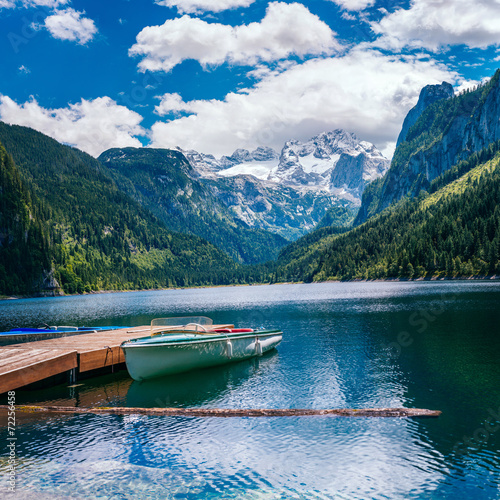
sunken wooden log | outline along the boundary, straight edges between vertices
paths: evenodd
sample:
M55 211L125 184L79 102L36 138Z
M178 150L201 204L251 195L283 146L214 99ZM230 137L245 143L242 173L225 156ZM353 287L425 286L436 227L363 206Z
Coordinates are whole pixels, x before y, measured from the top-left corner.
M442 411L410 408L374 408L352 409L225 409L191 408L140 408L118 407L81 407L16 405L15 410L21 412L67 413L116 414L136 414L172 416L207 417L266 417L321 416L368 417L438 417ZM0 405L0 410L12 410L12 406Z

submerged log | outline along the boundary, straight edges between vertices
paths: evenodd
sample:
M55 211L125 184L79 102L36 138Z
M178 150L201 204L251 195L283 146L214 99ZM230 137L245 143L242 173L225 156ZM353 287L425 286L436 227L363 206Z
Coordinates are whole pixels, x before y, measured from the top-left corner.
M372 408L350 409L233 409L185 408L144 408L122 407L81 407L16 405L15 410L21 412L63 413L94 414L135 414L171 416L206 417L283 417L306 416L330 416L353 417L438 417L442 411L410 408ZM6 405L0 405L0 410L8 410L13 408Z

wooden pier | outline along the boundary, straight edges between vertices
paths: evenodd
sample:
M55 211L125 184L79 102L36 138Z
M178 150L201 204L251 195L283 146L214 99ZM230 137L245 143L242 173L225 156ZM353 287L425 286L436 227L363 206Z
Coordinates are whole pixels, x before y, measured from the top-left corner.
M82 334L5 346L0 346L0 394L67 372L73 377L79 374L117 365L125 362L124 354L120 346L122 342L130 339L150 335L150 326L136 327Z

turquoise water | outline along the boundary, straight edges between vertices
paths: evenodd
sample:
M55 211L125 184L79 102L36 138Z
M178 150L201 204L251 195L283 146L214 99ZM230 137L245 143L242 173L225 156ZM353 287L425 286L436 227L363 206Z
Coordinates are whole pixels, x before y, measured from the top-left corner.
M138 326L160 316L204 314L219 322L241 326L281 328L285 337L277 350L257 359L144 383L133 382L124 371L45 390L16 392L17 401L74 405L159 406L254 408L416 407L443 410L439 419L391 419L316 417L271 418L198 418L94 415L68 416L17 415L17 491L10 498L211 499L500 499L500 282L416 282L412 283L344 283L240 287L109 294L74 297L4 301L0 303L0 330L44 323L100 326L105 324ZM0 498L7 498L7 448L1 459ZM5 427L0 432L0 441L6 444L7 434Z

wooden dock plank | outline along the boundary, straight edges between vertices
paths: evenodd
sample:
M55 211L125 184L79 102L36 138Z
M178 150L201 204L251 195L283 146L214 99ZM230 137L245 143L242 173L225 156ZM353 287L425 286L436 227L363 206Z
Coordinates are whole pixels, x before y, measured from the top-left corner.
M47 352L60 354L62 352L57 350L51 349L42 349L22 350L12 349L5 352L9 355L4 357L0 361L0 374L4 371L9 371L14 364L32 364L38 356L42 356L42 359L45 359ZM68 352L72 350L67 349L63 352Z
M39 356L34 363L26 364L23 366L14 368L8 371L3 371L0 375L0 393L4 393L8 391L17 389L24 386L70 370L77 367L77 351L62 353L48 350L43 359Z
M35 349L30 351L24 351L20 353L13 351L11 356L3 361L0 367L0 373L7 372L20 367L34 364L39 361L44 361L48 357L58 356L62 352L48 349Z

